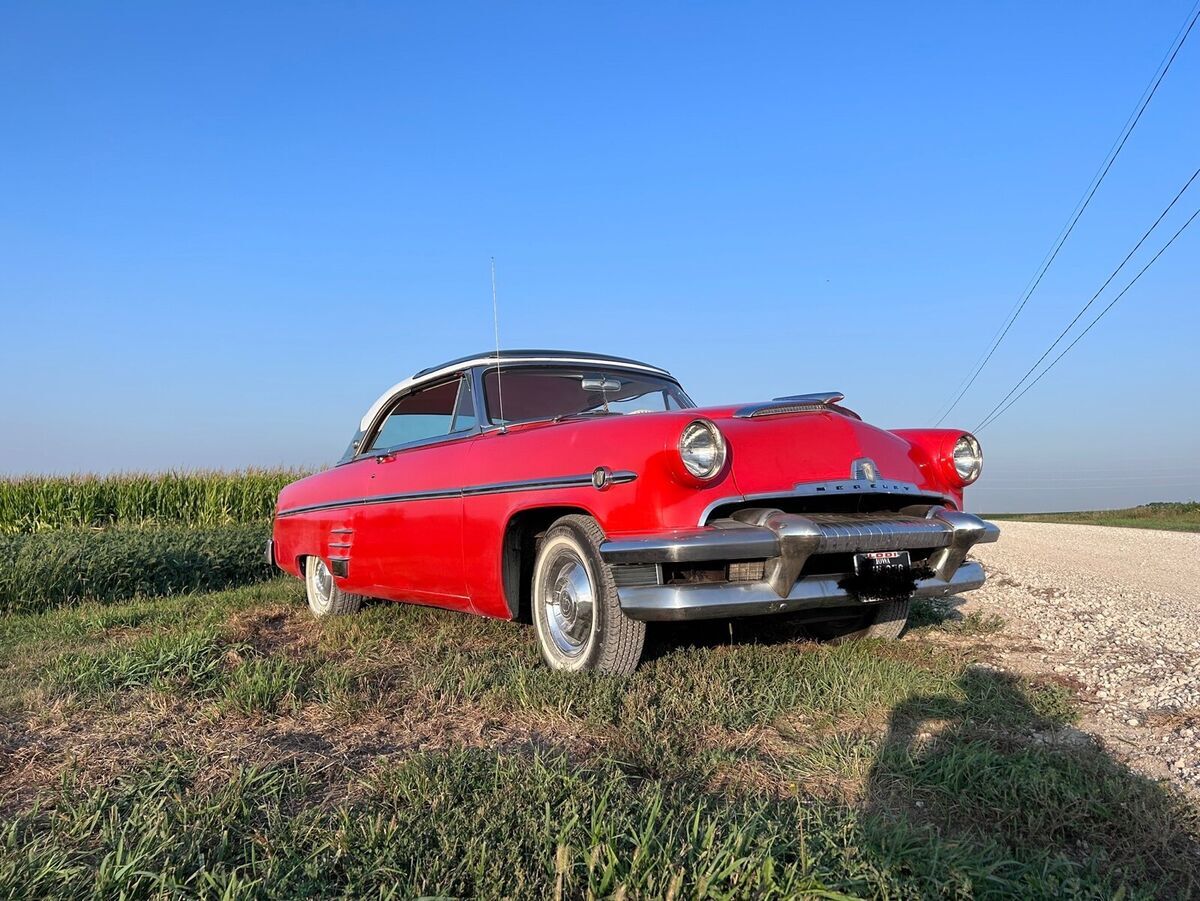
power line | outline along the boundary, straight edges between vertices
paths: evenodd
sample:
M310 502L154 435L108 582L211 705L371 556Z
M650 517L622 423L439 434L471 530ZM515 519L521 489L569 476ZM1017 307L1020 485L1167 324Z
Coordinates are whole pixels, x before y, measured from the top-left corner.
M1141 247L1148 238L1200 174L1199 167L1187 181L1140 239L1076 315L1038 359L1022 376L1003 398L981 419L977 429L993 415L1016 392L1066 336Z
M1189 19L1176 38L1135 110L1131 115L1118 138L1065 227L1016 306L965 384L934 425L940 425L951 413L974 383L1007 335L1080 219L1135 128L1200 16L1200 2L1197 3Z
M1001 409L981 424L975 431L980 431L995 421L1035 385L1099 322L1140 278L1161 256L1200 214L1199 207L1181 227L1125 287L1069 345L1027 386Z

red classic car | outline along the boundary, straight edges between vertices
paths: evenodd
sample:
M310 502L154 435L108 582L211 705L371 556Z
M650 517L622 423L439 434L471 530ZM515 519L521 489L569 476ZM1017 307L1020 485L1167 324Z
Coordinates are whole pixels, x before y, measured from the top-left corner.
M647 622L780 614L803 617L818 635L833 639L900 636L912 598L953 594L983 585L983 567L965 558L975 543L997 540L997 527L961 510L963 489L981 474L982 454L974 436L958 430L887 431L865 424L834 392L783 397L767 402L699 409L668 371L632 360L595 354L533 350L467 357L422 371L389 389L369 408L340 464L282 489L267 554L274 564L306 581L309 606L317 616L351 613L365 597L410 601L505 619L532 620L544 659L552 668L627 673L639 664Z

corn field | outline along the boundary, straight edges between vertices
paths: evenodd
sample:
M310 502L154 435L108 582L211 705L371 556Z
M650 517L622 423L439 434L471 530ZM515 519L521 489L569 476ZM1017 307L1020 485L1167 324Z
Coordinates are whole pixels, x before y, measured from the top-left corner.
M306 475L303 471L283 469L251 469L242 471L210 472L125 473L108 476L32 476L0 480L0 534L21 534L68 528L105 528L117 526L178 525L209 527L233 524L264 524L270 522L279 490L288 483Z

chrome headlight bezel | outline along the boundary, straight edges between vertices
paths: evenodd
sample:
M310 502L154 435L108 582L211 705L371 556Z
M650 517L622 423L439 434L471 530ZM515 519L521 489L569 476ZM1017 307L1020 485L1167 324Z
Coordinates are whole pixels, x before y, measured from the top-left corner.
M707 419L697 419L690 422L681 432L677 447L684 470L692 477L701 481L710 481L720 474L724 468L727 460L727 444L724 436L715 423ZM700 450L706 443L707 449Z
M969 433L963 433L954 443L951 453L950 463L955 473L963 485L970 485L978 479L982 471L983 461L982 449L978 440L975 436Z

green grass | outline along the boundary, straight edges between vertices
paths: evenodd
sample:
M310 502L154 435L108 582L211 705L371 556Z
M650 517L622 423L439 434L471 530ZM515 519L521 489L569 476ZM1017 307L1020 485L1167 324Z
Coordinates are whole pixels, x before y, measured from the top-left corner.
M1016 514L986 514L987 519L1098 525L1196 532L1200 530L1200 502L1173 503L1159 502L1126 509L1076 512Z
M209 527L233 524L265 524L270 521L279 491L284 485L307 474L301 471L282 468L223 472L193 471L158 473L125 473L108 476L83 475L62 477L36 476L0 479L0 533L25 533L68 528L105 528L115 526L178 525Z
M242 663L231 672L223 690L223 701L228 708L246 715L259 714L272 714L287 710L294 710L312 694L311 675L309 668L284 658L257 658Z
M932 626L943 632L951 632L964 636L977 636L984 637L1002 631L1005 625L1004 619L994 614L980 611L971 611L965 614L955 614L942 599L920 598L913 600L907 629L912 633Z
M274 571L262 556L270 528L264 524L204 528L168 527L91 530L75 529L0 536L0 558L6 562L0 570L0 612L34 611L91 600L106 601L225 588L270 578Z
M207 691L220 677L227 649L212 629L179 633L151 634L126 647L118 646L97 654L89 653L65 654L55 659L44 671L45 682L51 689L90 696L109 694L135 688L152 687L163 690L182 686L193 692Z
M1115 897L1120 883L1048 849L1013 855L997 840L942 842L931 825L889 823L871 813L789 799L698 794L687 784L633 777L609 761L579 766L560 755L467 751L417 754L393 766L381 767L363 782L357 802L326 810L304 804L315 786L291 766L251 766L205 775L206 762L170 755L102 792L69 782L63 804L13 821L0 849L0 884L29 897L152 897L201 894L216 897L592 897L842 898L870 896Z
M1200 828L1195 807L1171 791L1131 772L1090 742L1073 740L1076 699L1059 683L1013 677L980 663L996 621L953 620L932 606L902 642L830 646L804 641L793 625L771 619L653 631L646 664L630 679L561 675L540 667L529 628L417 607L377 604L341 621L308 618L297 581L279 580L225 592L0 617L0 743L40 748L36 768L0 770L0 897L668 897L761 898L822 897L1188 897L1200 890Z

